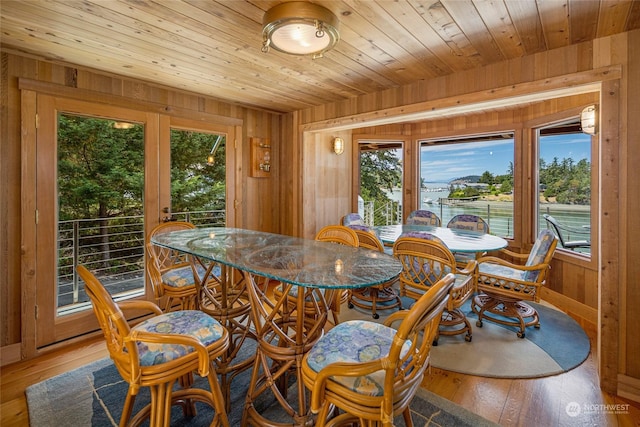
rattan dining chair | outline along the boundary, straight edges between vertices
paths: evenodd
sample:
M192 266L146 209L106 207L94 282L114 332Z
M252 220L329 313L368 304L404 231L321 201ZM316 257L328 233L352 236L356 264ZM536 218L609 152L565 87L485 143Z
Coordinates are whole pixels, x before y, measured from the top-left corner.
M454 280L454 274L448 274L435 284L408 310L399 311L390 315L383 324L370 321L355 320L343 322L327 332L304 357L302 363L303 384L311 391L311 411L318 414L315 426L344 425L351 422L363 426L381 425L385 427L393 426L394 416L402 414L406 426L413 426L410 405L416 391L420 386L429 363L429 353ZM400 322L397 331L393 326Z
M447 228L472 231L487 234L490 232L489 225L482 217L471 214L459 214L451 218L447 225ZM486 254L482 253L468 253L454 252L454 256L459 267L464 266L470 260L477 259L481 256Z
M85 266L78 266L77 271L84 282L86 291L91 300L93 309L104 335L110 356L121 376L129 385L119 425L123 427L130 425L136 426L148 418L150 426L169 426L171 405L180 404L186 417L196 416L195 402L202 402L214 407L215 413L211 424L215 426L229 426L224 401L214 367L213 361L227 350L229 343L228 331L221 324L210 316L198 310L182 310L165 313L156 305L148 301L124 301L116 304L101 282ZM132 417L135 399L141 387L150 387L152 402ZM121 309L141 310L152 313L152 317L131 327ZM192 388L194 371L207 378L210 389ZM175 382L183 388L173 391Z
M343 216L340 223L345 226L358 225L362 225L362 226L366 225L362 217L357 213L350 213Z
M414 210L407 216L406 224L411 225L426 225L438 227L441 226L441 220L436 213L426 210Z
M354 230L346 226L340 225L329 225L320 229L315 236L315 240L319 241L330 242L354 247L358 247L358 237ZM338 324L342 304L348 301L349 292L345 290L337 290L331 298L331 303L330 305L334 324Z
M364 309L371 310L373 319L379 319L378 309L389 310L403 307L402 303L398 294L392 286L397 282L397 278L392 281L374 286L363 288L350 290L348 294L348 305L350 309L356 306ZM385 249L382 243L373 230L366 226L358 225L349 226L356 232L358 239L358 246L384 253Z
M354 248L358 246L358 237L354 230L348 227L340 225L329 225L320 229L316 235L314 240L350 246ZM348 301L348 291L339 289L323 290L324 294L327 299L333 320L334 324L338 324L341 305ZM289 294L291 308L295 307L296 303L298 288L294 286L291 289ZM280 285L274 288L274 294L279 298L282 294L284 288ZM315 307L315 303L310 302L309 313L316 313Z
M470 342L472 338L472 327L461 307L474 294L477 277L477 261L469 260L464 269L459 268L453 254L439 238L427 232L418 231L405 233L394 244L394 256L403 264L403 269L400 275L400 296L407 297L417 300L447 274L451 273L455 274L455 281L440 324L440 329L434 340L436 346L440 335L449 336L465 334L465 341Z
M533 326L537 328L541 327L537 310L525 301L540 302L540 288L545 285L547 275L558 241L554 233L548 229L542 229L529 254L520 254L502 248L501 253L525 264L512 263L497 257L483 257L479 259L477 290L479 294L473 298L472 309L478 315L477 326L481 327L484 319L500 324L517 327L517 337L524 338L526 327Z
M151 244L151 238L156 235L181 230L187 230L197 228L190 222L172 221L159 224L150 231L147 235L145 244L148 256L153 262L148 264L147 273L151 283L157 303L166 311L174 309L196 309L196 290L193 271L186 254L156 245Z

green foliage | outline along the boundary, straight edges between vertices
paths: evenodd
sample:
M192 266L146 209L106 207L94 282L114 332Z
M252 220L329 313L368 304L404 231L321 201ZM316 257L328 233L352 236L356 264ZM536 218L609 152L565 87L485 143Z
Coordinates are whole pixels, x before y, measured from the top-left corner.
M117 216L126 215L138 215L142 213L142 203L144 187L144 138L142 126L137 125L130 129L114 129L111 121L70 115L60 115L58 134L58 184L60 212L59 220Z
M115 217L141 215L143 211L144 177L144 127L136 124L132 129L115 129L111 120L62 114L59 118L58 141L58 181L60 220ZM207 159L219 135L179 130L171 130L171 190L172 208L173 212L224 209L226 189L225 178L225 137L221 137L213 165L208 164Z
M386 218L382 208L387 206L392 210L396 210L398 206L398 202L394 202L387 196L387 192L392 192L394 188L402 187L402 164L400 160L392 150L376 150L361 153L360 162L360 188L362 200L374 202L374 224L386 224Z
M385 192L391 192L394 187L400 187L402 183L402 165L400 160L391 150L377 150L373 151L362 152L360 160L361 166L361 195L365 201L375 201L387 204L390 200Z
M219 145L214 154L214 164L207 164L207 158L218 139L218 135L178 130L171 130L171 188L172 210L176 212L211 210L225 209L226 181L225 163L226 137L222 135Z
M543 195L547 198L555 198L558 203L587 205L590 204L591 187L591 171L590 164L586 159L582 159L577 162L570 158L564 158L561 162L555 157L551 163L547 165L543 159L540 159L539 169L540 183L544 189Z

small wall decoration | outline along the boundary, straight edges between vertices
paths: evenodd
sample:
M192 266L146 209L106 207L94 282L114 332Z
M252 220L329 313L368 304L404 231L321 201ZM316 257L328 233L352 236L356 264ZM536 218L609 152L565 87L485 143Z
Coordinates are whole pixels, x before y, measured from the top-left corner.
M255 177L266 177L270 176L272 166L271 159L271 144L269 139L252 137L250 139L251 165L251 172L250 176Z

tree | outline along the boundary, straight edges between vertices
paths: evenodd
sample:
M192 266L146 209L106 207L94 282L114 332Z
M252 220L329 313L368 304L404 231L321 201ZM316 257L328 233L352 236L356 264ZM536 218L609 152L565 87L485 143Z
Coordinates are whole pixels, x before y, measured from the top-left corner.
M94 218L104 218L125 215L138 215L142 213L142 198L144 187L144 142L142 126L137 125L130 129L115 129L109 120L67 115L62 114L59 118L58 143L58 192L60 211L60 220Z
M171 130L171 193L172 211L179 212L213 210L220 210L225 208L226 185L225 159L226 145L226 136L189 131ZM217 149L214 154L214 164L207 164L207 157L218 141Z
M494 176L491 172L487 171L486 171L480 176L478 183L494 184L495 182Z
M360 158L360 179L361 197L366 201L374 201L374 211L378 211L379 208L392 202L387 194L393 191L393 189L401 186L402 180L402 164L400 159L396 155L393 150L376 150L362 152Z

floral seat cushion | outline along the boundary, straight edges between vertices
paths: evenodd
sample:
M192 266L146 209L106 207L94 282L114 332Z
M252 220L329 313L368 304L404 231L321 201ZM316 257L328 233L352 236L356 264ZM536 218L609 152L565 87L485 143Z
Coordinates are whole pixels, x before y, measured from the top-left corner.
M355 320L341 323L332 329L316 343L309 353L307 361L310 368L318 372L328 365L335 362L343 362L360 363L382 358L388 355L396 330L392 328L373 322ZM381 370L362 377L354 377L337 376L332 379L357 393L372 396L382 396L384 389L384 380L385 372ZM406 354L411 344L410 342L405 342L402 353Z
M485 263L480 263L478 267L479 275L479 280L484 281L487 286L490 282L482 278L486 275L499 278L501 279L495 282L495 286L504 289L508 289L525 294L534 295L537 288L532 285L527 285L520 282L528 282L527 275L531 275L532 271L526 271L515 269L510 267L497 264ZM533 271L534 274L539 272Z
M166 285L173 288L180 288L194 285L194 281L192 269L190 266L184 266L170 270L162 274L162 282ZM216 265L212 272L216 277L220 277L220 267ZM203 276L206 272L202 266L198 265L196 268L199 275Z
M167 313L154 317L139 324L132 328L132 331L142 331L163 334L174 334L187 335L197 339L206 347L220 339L223 335L224 327L216 320L210 316L198 310L182 310ZM192 347L179 344L149 343L139 342L138 347L141 366L153 366L179 358L194 351Z
M348 226L353 225L365 225L364 221L361 216L357 213L351 213L344 216L342 221L342 225Z

